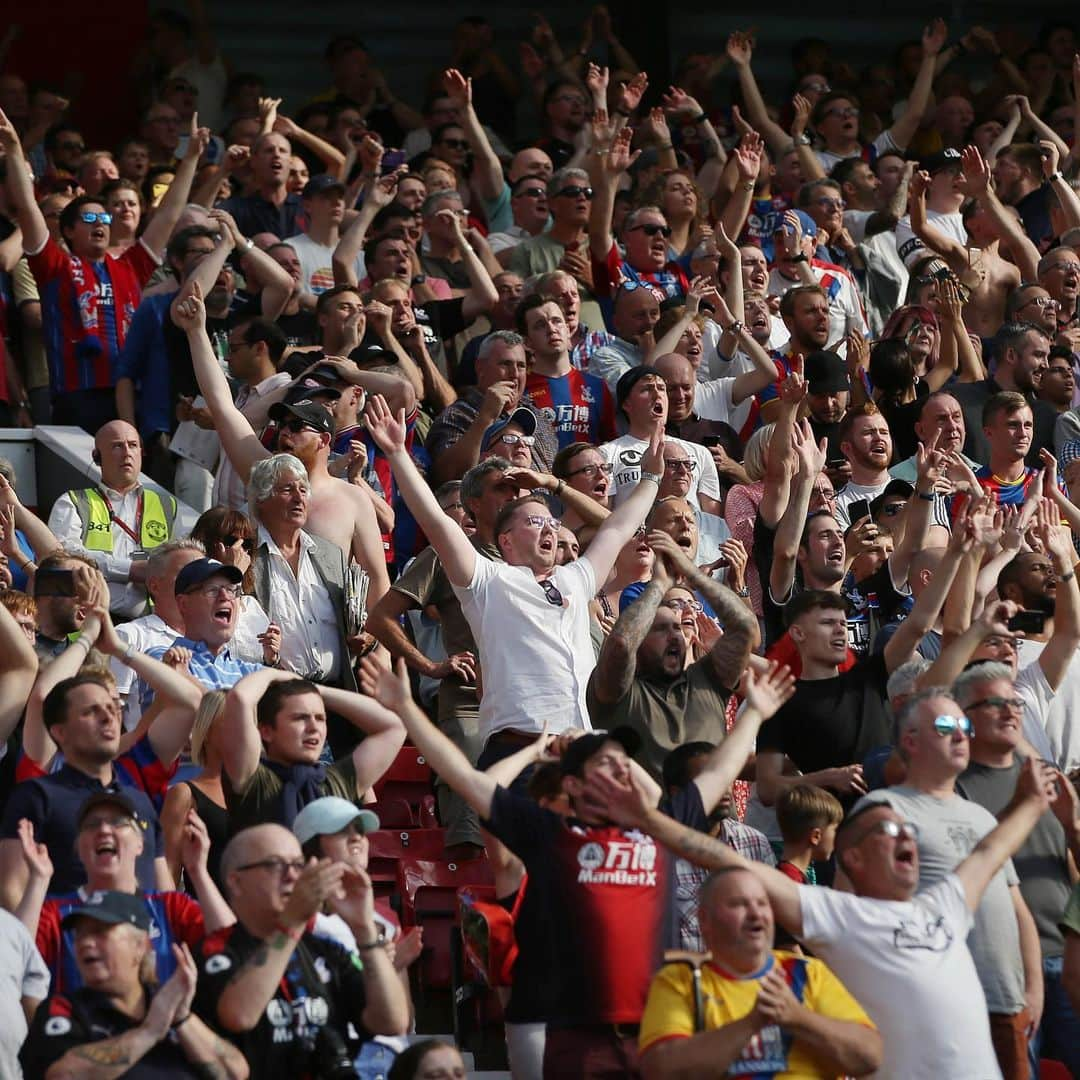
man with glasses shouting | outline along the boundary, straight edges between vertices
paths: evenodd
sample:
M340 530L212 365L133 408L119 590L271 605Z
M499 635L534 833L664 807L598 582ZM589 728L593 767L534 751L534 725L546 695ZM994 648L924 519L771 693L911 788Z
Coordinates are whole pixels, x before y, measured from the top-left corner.
M765 887L778 922L827 963L866 1010L884 1038L884 1060L878 1075L892 1077L955 1076L1000 1077L983 992L967 942L974 915L990 891L1004 891L1006 912L1016 918L1000 873L1057 794L1056 773L1042 762L1029 760L1022 768L1010 805L999 822L983 811L979 826L962 823L958 835L942 838L958 852L946 866L943 849L930 848L916 823L908 819L906 789L889 789L864 802L841 826L836 839L837 864L849 880L851 892L799 885L771 867L746 860L721 841L687 828L650 806L641 789L630 778L591 777L589 796L610 820L645 831L680 856L710 869L738 868L751 871ZM898 719L903 748L918 779L949 801L960 759L966 760L968 720L953 700L939 690L917 694L908 701ZM751 750L759 722L755 716L749 724L741 720L716 753L738 769ZM937 871L934 884L922 885L921 857L925 845ZM940 827L933 818L927 824L933 836Z
M407 998L375 921L372 885L366 872L329 859L304 861L297 837L279 825L267 824L245 829L234 836L223 853L221 871L238 923L205 939L196 960L199 968L195 1012L240 1047L254 1077L287 1076L351 1076L356 1046L350 1037L350 1023L364 1042L375 1034L405 1034L409 1021ZM359 960L339 945L308 932L308 926L323 909L341 916L355 937Z
M493 526L493 538L505 563L480 555L458 524L446 515L405 451L403 416L394 417L381 397L375 396L367 409L368 430L390 463L401 494L438 555L476 639L484 681L479 713L480 736L487 741L478 766L484 768L536 738L546 725L554 735L570 728L590 728L584 691L595 662L589 631L589 603L607 578L617 556L644 519L655 498L663 469L663 417L653 425L650 442L640 461L640 481L600 527L583 557L565 566L555 566L560 522L552 517L548 504L533 494L512 500L500 509Z

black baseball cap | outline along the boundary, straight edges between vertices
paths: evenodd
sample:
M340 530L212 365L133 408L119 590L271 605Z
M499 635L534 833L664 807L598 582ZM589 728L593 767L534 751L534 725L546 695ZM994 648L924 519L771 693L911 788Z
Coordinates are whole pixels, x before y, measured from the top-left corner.
M610 731L598 731L590 732L575 739L563 754L560 763L563 774L580 776L586 762L600 750L605 743L614 742L621 746L631 758L641 747L641 738L635 731L624 725Z
M804 359L804 373L809 393L814 394L826 393L830 391L841 391L850 389L846 363L837 353L825 349L809 353Z
M218 575L225 576L232 584L239 584L243 579L243 573L235 566L228 565L211 558L202 558L187 564L175 578L174 595L181 595L191 591L212 577Z
M339 179L328 174L320 174L309 179L302 192L302 198L310 198L324 193L331 190L340 190L343 195L346 189L345 184Z
M962 163L960 151L950 147L929 155L920 161L920 169L932 175L947 169L960 169Z
M892 478L880 495L871 500L869 504L872 518L878 514L887 498L894 497L910 498L914 492L914 487L908 482L898 478Z
M616 383L616 398L617 406L621 408L626 398L639 380L651 375L657 377L664 381L661 373L652 365L643 364L632 368L622 374Z
M337 401L341 396L341 392L336 388L318 381L314 378L313 373L309 373L287 388L283 399L283 404L290 405L301 401L310 400Z
M280 422L290 416L297 418L315 430L333 436L333 421L331 415L324 406L308 397L296 401L287 403L283 401L275 403L269 410L269 419Z
M151 922L144 898L136 894L113 891L98 891L93 893L77 906L68 911L61 923L62 929L70 929L73 923L81 917L87 917L103 923L132 925L144 932L150 932Z
M94 792L87 797L80 806L77 815L76 823L78 828L91 811L99 806L110 805L120 807L134 820L138 820L138 813L134 801L121 790L102 790Z

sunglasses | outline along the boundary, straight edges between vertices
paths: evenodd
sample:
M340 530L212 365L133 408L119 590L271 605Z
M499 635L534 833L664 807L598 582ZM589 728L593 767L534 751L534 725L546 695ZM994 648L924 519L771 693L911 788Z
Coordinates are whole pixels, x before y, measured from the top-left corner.
M238 542L242 543L243 550L249 554L253 552L255 548L255 543L254 539L237 536L235 535L227 534L221 537L221 542L223 546L227 548L234 547Z
M80 153L85 151L85 143L74 141L62 141L57 144L58 148L67 151L80 152Z
M695 600L674 599L667 602L665 605L677 611L690 611L696 613L702 613L704 609L702 604Z
M949 715L939 715L933 719L933 730L940 736L944 737L953 735L958 729L966 737L970 737L974 727L967 716L956 717Z
M826 117L831 116L838 116L842 118L858 117L860 114L860 110L853 107L829 109L822 114Z
M526 523L538 529L542 530L546 527L550 527L553 531L557 532L561 529L562 523L561 519L550 517L546 517L539 515L530 515L525 518Z
M588 200L592 200L594 192L592 187L586 187L570 185L561 189L556 193L558 197L565 197L576 198L584 196Z
M320 429L297 418L284 421L280 426L282 430L295 434L308 430L319 432Z
M112 215L107 212L94 212L86 211L79 214L79 220L89 225L97 223L108 225L112 223Z
M858 842L860 843L869 836L877 833L881 833L893 839L898 839L901 835L917 842L919 834L918 826L911 821L897 822L891 819L885 819L866 830Z
M509 445L514 445L521 444L527 447L532 447L535 442L535 436L520 435L512 433L508 433L498 436L497 440Z
M816 203L823 209L828 210L845 210L846 204L842 199L823 198L819 198Z
M666 239L671 237L672 233L672 229L667 225L649 224L635 225L628 231L641 231L651 238L661 234Z
M470 146L468 142L463 139L444 138L439 142L445 146L452 149L464 151L469 150Z
M545 579L539 583L545 594L545 598L553 606L563 607L564 603L564 598L559 589L555 586L551 580Z
M543 197L546 193L544 188L536 186L532 186L524 189L519 189L516 193L515 197L525 197L538 198Z
M904 509L907 503L896 503L884 506L881 510L882 515L888 517L893 517L899 515Z
M1016 698L1005 698L998 696L991 696L972 703L966 708L970 709L988 707L1000 710L1009 710L1015 712L1019 712L1023 710L1024 703L1022 699Z

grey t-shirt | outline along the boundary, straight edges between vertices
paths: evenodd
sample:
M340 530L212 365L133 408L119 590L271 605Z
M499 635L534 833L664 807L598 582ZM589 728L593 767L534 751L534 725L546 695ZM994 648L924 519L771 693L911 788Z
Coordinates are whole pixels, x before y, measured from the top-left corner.
M905 785L874 791L859 801L854 810L870 804L886 803L904 818L917 825L920 875L918 888L921 892L941 881L967 857L983 837L996 827L998 821L987 809L958 795L942 800ZM1013 1015L1025 1008L1025 984L1017 920L1009 887L1018 884L1018 878L1010 860L991 880L980 903L968 941L990 1013Z
M1059 922L1071 895L1066 839L1062 826L1052 811L1046 810L1012 860L1020 881L1020 890L1037 924L1043 958L1063 956L1064 942ZM972 762L958 779L957 788L967 798L983 807L995 816L1001 813L1012 799L1023 758L1014 754L1014 764L1005 768L994 768Z
M0 1004L0 1031L0 1077L14 1078L22 1075L18 1057L20 1048L28 1033L26 1016L21 1005L21 998L43 1000L49 994L50 974L26 928L10 913L0 910Z

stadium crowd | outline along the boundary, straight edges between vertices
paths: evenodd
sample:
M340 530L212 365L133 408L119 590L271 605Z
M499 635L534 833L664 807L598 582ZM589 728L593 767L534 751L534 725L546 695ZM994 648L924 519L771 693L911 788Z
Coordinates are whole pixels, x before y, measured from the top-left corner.
M1080 590L1080 42L1072 25L1048 24L1035 36L933 23L857 70L815 38L792 49L790 94L767 100L755 76L755 35L735 30L715 53L686 56L668 88L650 86L602 5L562 41L541 15L511 61L485 18L462 19L423 101L405 102L356 35L329 42L327 92L286 112L271 79L229 67L198 0L187 15L161 10L131 71L142 123L115 149L94 149L74 119L80 103L5 66L0 75L0 425L77 427L93 438L93 483L27 507L11 463L0 461L0 1032L2 1078L464 1077L458 1046L415 1034L435 955L407 875L378 876L389 836L437 881L466 883L456 901L470 974L497 1003L514 1080L627 1077L1080 1078ZM405 761L425 765L419 791L396 797Z

